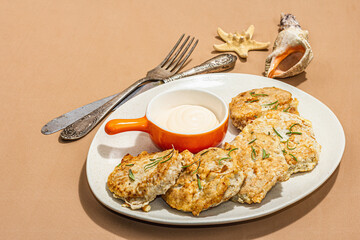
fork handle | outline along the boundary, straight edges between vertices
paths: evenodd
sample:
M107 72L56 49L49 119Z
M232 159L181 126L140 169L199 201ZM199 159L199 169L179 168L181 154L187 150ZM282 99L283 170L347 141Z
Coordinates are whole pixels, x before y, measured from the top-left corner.
M131 85L123 91L117 94L110 100L104 104L87 115L86 115L68 126L61 132L60 137L65 140L75 140L80 138L84 136L92 130L111 110L128 96L142 86L149 82L154 81L146 77L137 81Z
M231 54L221 54L217 56L212 58L201 64L191 69L175 75L164 80L164 82L168 82L182 78L198 74L221 72L233 68L237 59L237 57Z

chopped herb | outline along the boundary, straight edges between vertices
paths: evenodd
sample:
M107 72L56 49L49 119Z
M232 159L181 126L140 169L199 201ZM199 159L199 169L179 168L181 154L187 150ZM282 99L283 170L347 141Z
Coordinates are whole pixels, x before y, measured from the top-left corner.
M238 148L235 148L231 149L228 153L229 158L230 157L230 153L233 151L238 150Z
M218 164L221 165L221 161L224 160L231 159L231 157L225 157L218 160L219 161Z
M193 163L190 164L185 166L182 166L182 168L187 168L191 166L197 162L199 162L200 161L201 157L202 156L208 152L210 151L208 150L200 154L200 156L198 160L193 162ZM200 164L200 162L199 165L197 169L199 168ZM197 170L194 172L195 173Z
M254 117L255 119L259 117L257 116L256 114Z
M271 154L267 153L266 152L263 148L262 151L262 159L265 159L269 157L270 155Z
M250 94L252 97L263 96L269 96L266 94L257 94L254 92L250 92Z
M147 170L155 166L159 163L164 163L168 161L173 157L175 149L174 150L174 146L171 151L167 154L165 155L154 159L150 159L151 163L145 165L144 168L146 170ZM165 159L166 158L168 159Z
M279 104L278 103L271 109L273 110L277 110Z
M297 162L298 160L297 159L293 154L289 153L289 155L293 157Z
M121 161L120 163L115 167L119 167L121 165Z
M208 152L210 151L208 150L200 154L202 156Z
M289 144L289 139L286 141L286 145L287 149L292 150L293 150L297 147L296 146L292 148L289 147L288 142Z
M250 103L259 101L259 99L251 99L253 100L248 100L244 102L246 103Z
M253 147L252 145L251 147L252 151L251 153L251 157L254 161L256 158L256 152L254 148Z
M279 102L277 101L267 104L262 105L264 106L271 106Z
M135 178L131 169L129 169L129 174L128 174L130 179L134 181L135 181Z
M291 106L289 104L289 108L288 106L287 108L282 111L284 112L288 112L288 110L289 110Z
M198 187L200 191L202 188L200 178L198 174L196 174Z
M133 166L135 164L126 164L126 166Z
M302 133L300 132L294 132L291 131L286 133L288 135L302 135Z
M190 174L195 174L198 170L200 166L201 162L199 157L198 164L198 165L195 171Z
M286 154L287 153L285 149L282 150L283 154Z
M250 144L256 141L258 139L256 138L247 143Z
M277 136L278 135L282 140L283 137L278 133L274 127L273 128L273 129Z
M293 127L296 125L301 125L298 123L294 123L296 124L292 124L289 129L290 133L291 132Z

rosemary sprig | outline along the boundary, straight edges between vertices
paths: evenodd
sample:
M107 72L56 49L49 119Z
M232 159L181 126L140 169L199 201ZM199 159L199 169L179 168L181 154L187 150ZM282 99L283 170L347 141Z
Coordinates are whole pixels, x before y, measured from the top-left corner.
M287 151L284 149L282 150L283 154L287 154Z
M202 188L200 178L198 174L196 174L198 187L200 191Z
M272 108L270 109L272 110L277 110L279 104L278 103Z
M291 125L289 129L290 133L291 132L293 127L297 125L301 125L299 123L295 123Z
M247 143L250 144L251 144L257 140L257 138L254 139Z
M115 167L119 167L121 165L121 161L120 163Z
M248 100L244 102L246 103L250 103L259 101L259 99L251 99L253 100Z
M200 156L198 160L193 162L193 163L190 164L185 166L182 166L182 168L187 168L191 166L197 162L199 162L197 169L193 172L191 173L193 174L197 172L200 166L201 162L201 157L208 152L210 151L208 150L200 154Z
M282 140L283 137L278 133L274 127L273 128L273 129L276 135L278 135Z
M300 132L294 132L291 131L286 133L288 135L302 135L302 133Z
M127 164L124 166L134 166L134 164L132 163L131 164Z
M297 147L296 146L292 148L290 148L288 144L289 142L289 138L286 142L286 146L288 150L293 150Z
M250 92L250 94L252 97L263 96L269 96L266 94L257 94L254 92Z
M278 99L277 101L267 104L262 105L264 106L271 106L277 103L278 103Z
M252 145L251 147L252 151L251 153L251 157L254 161L256 158L256 152L254 148L253 147Z
M164 163L168 161L173 157L175 149L174 150L174 146L171 151L167 154L163 156L153 159L150 159L151 162L150 163L145 165L144 168L144 170L147 170L155 166L160 163ZM166 158L168 159L165 159Z
M266 152L263 148L262 151L262 159L265 159L269 157L270 155L271 154L267 153Z
M297 159L293 154L289 153L289 155L293 157L297 162L298 160Z
M232 157L230 155L232 151L238 150L238 148L232 148L234 149L230 149L227 155L229 156L227 157L225 157L218 160L220 162L217 164L221 165L221 161L223 160L232 159Z
M288 108L287 106L287 108L282 111L284 112L288 112L288 111L291 107L291 106L290 104Z
M129 169L129 174L128 175L131 180L135 181L135 178L131 169Z

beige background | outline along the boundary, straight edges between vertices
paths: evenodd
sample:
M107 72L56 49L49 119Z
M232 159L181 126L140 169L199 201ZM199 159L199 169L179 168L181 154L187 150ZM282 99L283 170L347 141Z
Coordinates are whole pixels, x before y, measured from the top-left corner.
M231 238L238 239L356 239L360 232L359 184L360 158L359 144L360 58L359 41L360 35L359 16L360 4L357 0L337 1L291 1L287 0L257 1L112 1L72 0L50 1L1 0L0 5L0 86L1 101L0 150L1 154L0 183L0 239L227 239ZM48 136L40 134L41 127L52 118L92 101L119 91L143 76L164 57L181 33L195 35L200 41L185 70L215 55L212 44L222 42L215 37L218 25L226 31L241 31L251 24L255 25L254 39L261 41L275 41L280 12L292 12L304 28L309 30L311 43L315 57L305 73L283 81L299 88L316 97L330 107L338 117L344 128L347 143L341 164L329 180L310 196L275 214L248 222L212 227L186 228L156 225L137 221L119 215L105 208L94 198L87 184L85 169L86 156L95 131L77 142L65 143L58 140L59 133ZM269 51L250 52L248 61L237 61L236 67L231 72L261 75L264 69L264 61Z

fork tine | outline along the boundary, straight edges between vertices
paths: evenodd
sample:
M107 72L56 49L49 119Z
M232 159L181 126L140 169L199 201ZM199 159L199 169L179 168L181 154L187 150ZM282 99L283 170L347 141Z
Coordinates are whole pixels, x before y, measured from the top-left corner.
M175 72L175 73L179 71L179 70L184 64L189 57L192 53L196 46L199 40L196 40L194 44L188 53L182 61L177 65L175 69L171 70L171 71Z
M179 39L175 45L171 50L164 60L161 62L159 66L160 66L160 67L164 65L168 60L179 44L185 35L186 34L182 34L182 35Z
M170 65L171 65L182 50L187 42L189 40L190 36L187 36L187 38L185 40L176 52L167 62L168 63L164 63L166 64L162 66L163 68L168 69Z
M167 69L170 69L170 72L171 71L175 69L177 65L183 57L191 45L194 40L194 36L187 45L186 48L182 51L181 55L177 58L175 62L171 63L170 67L169 65ZM173 68L171 69L169 68Z

